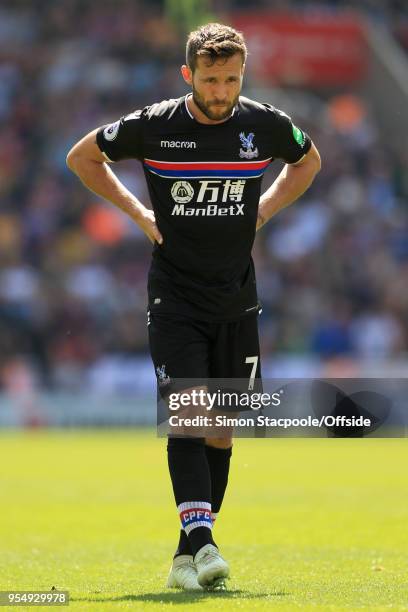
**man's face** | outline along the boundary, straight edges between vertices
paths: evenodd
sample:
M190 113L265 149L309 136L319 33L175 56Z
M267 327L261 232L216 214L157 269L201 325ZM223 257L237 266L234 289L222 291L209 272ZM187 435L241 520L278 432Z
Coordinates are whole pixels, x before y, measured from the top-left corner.
M229 58L220 58L214 64L210 65L208 59L203 57L198 58L194 74L184 65L182 71L184 79L192 86L193 99L196 105L207 118L213 121L222 121L229 117L238 100L242 85L244 67L241 54L237 53Z

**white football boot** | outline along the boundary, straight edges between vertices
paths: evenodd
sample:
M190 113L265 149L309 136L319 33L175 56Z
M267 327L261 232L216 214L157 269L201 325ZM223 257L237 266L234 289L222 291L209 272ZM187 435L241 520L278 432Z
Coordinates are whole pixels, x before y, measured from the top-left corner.
M203 591L203 587L197 582L197 571L191 555L179 555L174 558L172 564L167 582L167 588L179 588L188 591Z
M225 589L225 580L229 575L229 567L227 563L220 554L216 546L211 544L207 544L199 550L195 556L194 561L196 567L198 584L207 589L220 590Z

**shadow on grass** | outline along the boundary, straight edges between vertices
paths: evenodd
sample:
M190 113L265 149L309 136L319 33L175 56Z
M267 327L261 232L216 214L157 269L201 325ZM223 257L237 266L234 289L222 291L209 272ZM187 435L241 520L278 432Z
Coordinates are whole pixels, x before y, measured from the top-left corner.
M209 598L226 599L240 598L245 599L252 599L287 596L290 593L278 591L265 593L263 592L257 593L249 592L237 589L238 590L232 590L217 592L185 592L187 591L173 592L145 593L136 595L130 594L117 597L101 597L95 598L87 597L83 598L73 597L69 598L71 602L77 602L82 601L99 603L100 602L114 602L133 601L175 604L182 604L199 602Z

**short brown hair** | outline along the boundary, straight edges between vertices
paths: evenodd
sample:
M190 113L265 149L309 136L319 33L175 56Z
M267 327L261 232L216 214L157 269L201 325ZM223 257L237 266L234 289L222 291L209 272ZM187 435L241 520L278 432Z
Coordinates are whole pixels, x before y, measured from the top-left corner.
M188 37L186 48L186 62L190 69L194 72L198 57L207 57L211 65L219 58L228 58L240 52L244 64L247 56L247 50L243 34L228 26L217 23L209 23L190 33Z

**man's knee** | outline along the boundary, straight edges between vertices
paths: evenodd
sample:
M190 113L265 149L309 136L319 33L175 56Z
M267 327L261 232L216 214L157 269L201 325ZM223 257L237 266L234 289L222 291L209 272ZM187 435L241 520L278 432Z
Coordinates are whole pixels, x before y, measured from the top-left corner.
M211 446L217 448L223 449L227 449L232 447L232 435L231 437L227 437L219 438L210 437L205 439L205 443L207 446Z

